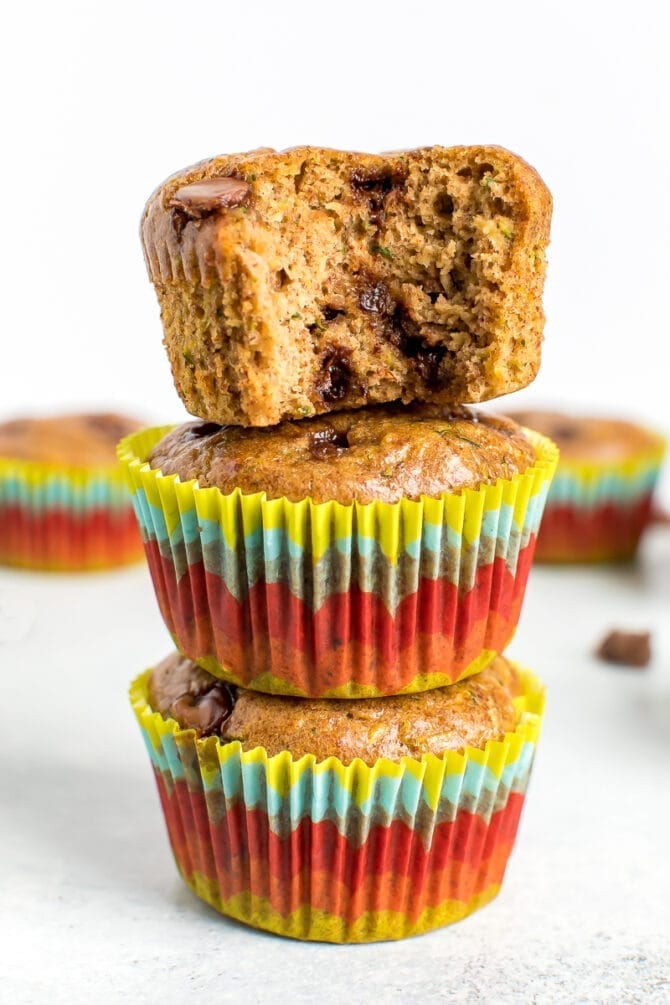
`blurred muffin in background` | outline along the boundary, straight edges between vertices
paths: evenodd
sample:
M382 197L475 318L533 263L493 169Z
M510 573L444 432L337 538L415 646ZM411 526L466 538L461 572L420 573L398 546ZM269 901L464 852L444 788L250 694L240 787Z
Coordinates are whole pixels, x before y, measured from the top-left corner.
M38 418L16 418L0 424L0 564L43 570L88 570L126 564L141 559L142 545L121 469L116 460L115 447L119 439L142 425L138 420L114 413L94 413Z
M664 438L655 432L622 419L581 416L551 411L527 410L507 413L522 425L550 437L559 446L560 456L556 475L550 488L535 554L537 561L554 562L593 562L627 560L635 555L642 534L653 518L653 497L666 446Z

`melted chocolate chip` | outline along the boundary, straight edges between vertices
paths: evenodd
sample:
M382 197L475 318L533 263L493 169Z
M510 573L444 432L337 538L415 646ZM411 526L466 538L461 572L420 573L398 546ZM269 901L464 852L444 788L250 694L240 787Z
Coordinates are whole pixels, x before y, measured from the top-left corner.
M199 220L222 210L236 207L246 203L251 192L251 186L244 179L232 177L219 177L206 179L183 186L177 189L167 204L174 211L173 222L176 229L181 228L190 220ZM181 221L178 225L177 220Z
M384 315L392 313L394 305L388 286L381 279L364 287L361 291L359 297L359 302L362 309L367 312Z
M403 308L397 308L387 322L386 329L386 338L404 355L413 362L413 366L418 374L430 388L437 388L440 384L440 366L447 353L446 347L427 345L420 335L420 328L409 316Z
M235 704L235 691L224 683L220 681L208 691L199 695L184 694L175 700L170 707L170 713L180 724L184 728L193 728L201 737L219 733L223 723L230 715Z
M346 432L338 432L333 426L327 426L322 429L310 434L308 438L308 448L310 452L316 459L321 460L338 456L342 454L349 446L349 444Z
M193 425L188 431L188 436L195 438L203 438L214 434L224 428L220 425L213 422L203 422Z
M320 372L316 385L316 391L324 402L333 402L341 400L346 394L352 380L352 369L350 359L351 354L349 350L337 348L330 348L322 358Z
M550 435L552 435L558 440L564 442L569 442L580 438L581 432L581 427L576 423L559 423L553 427Z
M378 228L382 228L385 218L385 203L391 192L399 190L404 183L406 175L389 169L384 169L370 172L359 169L355 169L351 174L350 181L353 193L358 198L367 202L371 222Z
M424 347L417 349L414 358L414 366L416 371L429 387L436 388L440 386L440 366L446 353L446 348L442 346L434 346L432 347Z
M104 413L87 415L85 420L88 427L100 434L111 442L116 442L128 433L131 429L131 425L127 419L117 415Z

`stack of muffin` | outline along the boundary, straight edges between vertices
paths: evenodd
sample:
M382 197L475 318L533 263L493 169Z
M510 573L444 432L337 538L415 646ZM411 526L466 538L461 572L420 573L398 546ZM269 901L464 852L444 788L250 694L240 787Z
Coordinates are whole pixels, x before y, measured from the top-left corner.
M136 680L130 694L153 764L177 865L189 886L219 911L258 927L294 937L344 942L402 937L457 920L490 900L498 891L514 839L544 706L541 683L500 656L516 628L543 505L558 455L552 443L506 419L476 413L460 403L485 400L526 385L537 371L543 320L541 297L552 201L537 174L520 159L496 147L427 148L380 157L309 148L215 158L170 178L147 203L141 231L150 275L157 291L176 387L197 421L131 435L120 446L161 612L179 650Z

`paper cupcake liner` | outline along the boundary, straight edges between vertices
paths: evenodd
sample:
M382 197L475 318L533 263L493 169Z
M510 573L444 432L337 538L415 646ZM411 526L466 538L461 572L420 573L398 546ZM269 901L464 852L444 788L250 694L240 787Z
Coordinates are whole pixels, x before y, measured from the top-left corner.
M536 560L546 562L592 562L626 560L633 557L643 533L653 519L653 494L660 472L665 450L665 442L659 436L656 447L619 462L581 463L561 459L549 493L536 549Z
M214 737L202 739L152 710L148 702L148 670L135 681L129 694L151 759L176 864L187 884L216 910L255 927L295 938L336 942L365 942L406 937L458 920L489 901L498 893L515 837L539 733L544 703L543 685L531 673L520 671L524 694L515 700L519 719L516 729L481 749L467 747L464 752L395 761L381 759L369 767L359 759L346 766L334 756L318 763L312 754L295 761L288 751L270 757L263 748L243 752L239 741L225 744Z
M90 570L121 565L139 560L142 555L142 544L122 471L118 465L79 467L0 458L0 564L32 569L69 571Z
M541 515L557 457L555 445L536 434L530 434L539 458L526 472L511 479L435 499L348 505L266 499L264 494L223 493L152 469L144 460L171 426L133 434L121 442L118 455L125 466L161 613L178 649L215 675L246 688L301 696L351 698L419 691L446 685L483 668L511 640L518 620Z

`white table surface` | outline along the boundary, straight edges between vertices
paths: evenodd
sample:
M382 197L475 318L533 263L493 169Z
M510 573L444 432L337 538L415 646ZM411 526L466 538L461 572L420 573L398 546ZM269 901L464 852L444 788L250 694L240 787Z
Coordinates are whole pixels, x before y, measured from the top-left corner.
M166 653L170 643L159 617L145 568L88 576L39 575L0 570L0 681L2 697L0 800L0 999L4 1002L285 1002L669 1002L670 986L670 530L658 530L647 540L641 563L628 569L534 569L512 655L536 670L548 684L548 710L529 795L502 892L494 903L457 925L406 942L346 947L299 943L255 932L218 916L183 886L172 861L148 760L125 695L130 677ZM653 629L654 661L647 671L612 668L589 655L602 633L612 626Z

